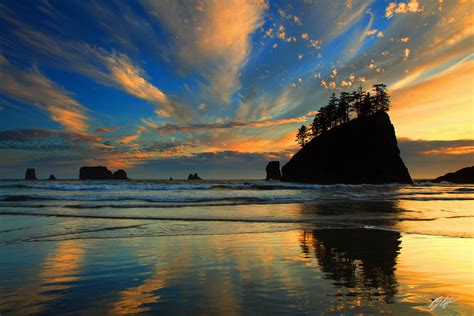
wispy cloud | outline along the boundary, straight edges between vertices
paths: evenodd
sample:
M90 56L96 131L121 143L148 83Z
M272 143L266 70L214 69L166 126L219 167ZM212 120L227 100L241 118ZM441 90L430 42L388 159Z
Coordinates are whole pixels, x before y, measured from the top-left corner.
M209 84L205 85L205 89L212 97L225 101L229 101L230 96L238 90L240 86L239 74L252 50L251 41L252 34L263 22L262 15L268 4L262 0L231 0L227 1L209 0L198 1L194 7L185 1L153 1L143 0L142 2L148 9L168 30L173 36L177 50L177 55L183 68L196 69L202 73Z
M11 98L37 107L47 112L52 120L61 124L67 131L78 133L85 133L88 129L88 109L76 101L66 92L36 70L23 70L14 66L4 56L0 55L0 74L2 78L0 81L0 92L5 95Z

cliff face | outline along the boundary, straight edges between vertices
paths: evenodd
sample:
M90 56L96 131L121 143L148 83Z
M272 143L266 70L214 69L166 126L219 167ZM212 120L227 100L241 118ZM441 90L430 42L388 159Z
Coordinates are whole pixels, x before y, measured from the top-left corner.
M474 166L470 166L472 167L467 167L451 173L448 173L433 180L433 182L442 182L444 181L453 183L468 184L474 184Z
M412 181L409 173L400 156L394 128L387 113L379 112L369 117L356 119L346 124L336 127L325 133L313 139L294 155L288 163L282 167L282 180L285 181L326 184L373 184L396 183L411 183Z

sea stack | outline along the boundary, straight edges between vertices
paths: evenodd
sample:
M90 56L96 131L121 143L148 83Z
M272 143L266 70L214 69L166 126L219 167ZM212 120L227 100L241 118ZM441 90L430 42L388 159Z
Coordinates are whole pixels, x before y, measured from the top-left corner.
M195 174L189 174L188 176L188 180L202 180L197 173L193 173Z
M105 167L103 166L96 166L92 167L82 167L80 168L80 172L79 179L84 180L100 180L111 179L112 177L112 172Z
M34 168L28 168L26 171L25 176L25 180L37 180L36 173Z
M278 161L272 161L268 163L266 167L266 180L279 180L281 179L280 166L280 162Z
M397 142L394 128L387 113L379 112L367 117L357 118L343 125L337 126L313 139L297 152L282 169L282 180L285 181L322 184L374 184L397 183L407 184L412 182L409 172L401 158Z
M57 178L52 174L50 175L48 180L57 180Z
M120 169L118 170L112 174L112 179L123 180L128 180L128 178L127 174L124 169Z
M474 184L474 166L463 168L462 169L455 171L457 172L448 173L433 180L431 181L434 182L444 182L444 181L453 183L466 184Z

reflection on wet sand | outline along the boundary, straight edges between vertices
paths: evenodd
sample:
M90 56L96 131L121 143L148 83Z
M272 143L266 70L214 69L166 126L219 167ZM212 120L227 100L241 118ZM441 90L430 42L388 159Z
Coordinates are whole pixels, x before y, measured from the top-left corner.
M4 292L8 293L7 298L0 303L0 309L6 313L13 312L16 314L26 315L35 314L46 311L51 305L48 305L66 295L66 291L73 286L73 282L81 278L78 274L81 268L84 257L84 252L81 241L77 240L66 240L57 243L56 247L44 261L37 277L34 277L37 281L24 286L7 286L3 288Z
M400 249L400 236L398 232L357 229L346 229L340 230L330 229L312 231L312 243L319 266L325 277L331 279L337 290L336 296L339 296L338 303L342 306L334 306L336 312L344 308L344 304L370 306L373 301L382 301L386 303L393 303L393 298L397 290L397 284L395 273L396 260ZM305 250L307 246L302 246L304 252Z

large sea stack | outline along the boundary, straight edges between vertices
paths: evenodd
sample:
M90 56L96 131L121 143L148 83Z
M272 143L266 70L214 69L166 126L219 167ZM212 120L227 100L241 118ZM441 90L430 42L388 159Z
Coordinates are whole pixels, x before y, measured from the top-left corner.
M313 139L294 155L288 163L282 167L282 181L325 184L373 184L396 183L412 183L410 175L400 156L394 128L387 113L379 112L368 117L358 118L330 130Z
M463 184L474 184L474 166L469 167L463 168L455 172L449 173L448 173L433 180L433 182L447 182Z
M111 179L112 177L112 172L105 167L103 166L96 166L92 167L82 167L80 168L80 172L79 179L84 180L102 180Z
M281 178L280 166L280 162L278 161L272 161L268 163L266 167L266 180L280 180Z
M36 173L34 168L28 168L26 171L25 176L25 180L37 180Z

